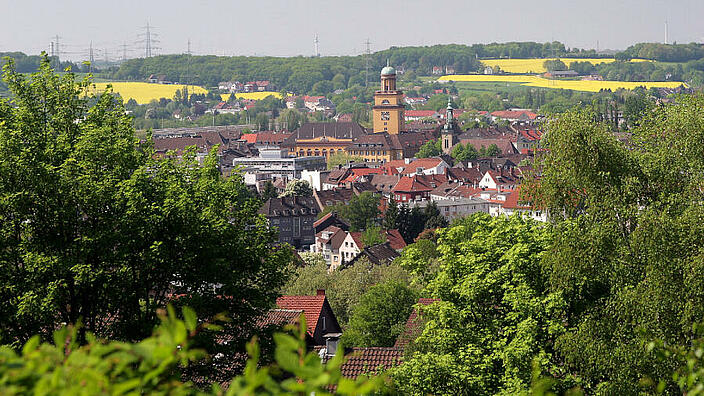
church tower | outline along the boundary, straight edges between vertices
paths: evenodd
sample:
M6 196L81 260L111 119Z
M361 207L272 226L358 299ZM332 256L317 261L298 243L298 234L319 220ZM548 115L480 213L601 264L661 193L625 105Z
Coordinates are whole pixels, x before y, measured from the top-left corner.
M386 132L390 134L397 134L404 130L404 106L402 100L403 92L396 89L396 70L387 62L387 66L382 69L381 74L381 90L375 92L374 97L374 106L372 107L373 117L373 129L374 133L381 133Z
M450 154L453 147L457 142L457 138L456 131L455 122L453 114L453 109L451 103L451 97L448 97L448 102L445 116L446 122L441 131L442 145L442 150L444 154Z

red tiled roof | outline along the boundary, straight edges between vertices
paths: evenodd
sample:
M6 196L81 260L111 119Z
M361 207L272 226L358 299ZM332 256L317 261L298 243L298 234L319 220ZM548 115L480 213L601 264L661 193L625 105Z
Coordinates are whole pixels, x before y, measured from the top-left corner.
M447 175L443 174L438 175L423 175L403 176L392 190L394 192L410 192L431 191L439 185L447 181Z
M407 110L405 111L404 112L404 116L407 117L430 117L436 114L437 114L437 112L433 110Z
M314 334L318 321L320 315L326 298L324 294L323 295L309 296L282 296L277 299L276 304L283 309L294 310L302 310L305 316L309 335Z
M424 169L428 169L436 167L441 164L443 160L440 158L433 157L431 158L422 158L414 160L410 164L406 165L404 169L401 173L406 175L411 174L415 174L420 166Z
M537 118L537 114L529 111L512 111L506 110L504 111L496 111L491 113L492 116L500 118L511 119L516 119L521 117L525 115L528 119L533 120Z
M252 144L256 143L257 138L257 134L255 133L250 133L246 134L243 134L240 138L250 144Z
M281 327L288 324L296 324L301 316L304 312L303 310L279 309L271 309L256 320L258 328L263 328L271 326Z
M400 233L397 229L383 230L384 234L385 233L387 241L392 249L397 250L401 250L407 246ZM360 250L365 247L361 237L363 232L349 232L354 241L357 245Z
M405 329L398 337L394 346L398 348L404 348L418 337L422 331L423 324L422 322L422 318L419 314L417 307L414 307L406 323ZM435 298L419 298L417 305L427 306L442 300Z
M403 355L403 349L394 347L367 347L363 348L353 348L351 353L347 355L347 361L341 367L341 373L343 377L355 379L361 375L374 373L379 369L386 370L397 366L402 363Z

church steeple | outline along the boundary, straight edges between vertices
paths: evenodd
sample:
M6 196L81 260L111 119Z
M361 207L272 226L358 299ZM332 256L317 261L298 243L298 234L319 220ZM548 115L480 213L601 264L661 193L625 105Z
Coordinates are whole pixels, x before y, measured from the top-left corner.
M387 58L387 64L381 71L381 85L380 90L375 92L374 96L373 117L373 129L375 133L382 133L397 134L404 130L404 116L403 91L397 90L396 81L397 74L395 68L391 66Z
M446 110L445 124L441 132L442 144L442 149L443 153L447 154L451 153L452 149L457 142L455 131L455 122L453 112L453 108L451 102L451 97L448 97L448 102Z

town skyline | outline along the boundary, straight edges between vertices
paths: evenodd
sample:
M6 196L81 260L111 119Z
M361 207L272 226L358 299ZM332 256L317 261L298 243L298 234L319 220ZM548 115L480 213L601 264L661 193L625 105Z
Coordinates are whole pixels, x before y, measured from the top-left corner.
M83 4L72 0L58 5L29 1L20 3L8 2L4 9L11 9L16 16L0 26L0 52L21 51L30 54L51 53L52 42L59 41L58 52L63 59L78 61L88 59L92 46L96 58L113 61L146 56L146 25L151 25L152 55L190 53L195 55L310 56L315 54L315 36L319 39L318 49L321 56L359 55L365 52L367 38L371 52L395 46L422 46L438 44L466 44L521 41L560 41L570 48L622 50L637 42L701 42L704 34L693 16L704 12L704 5L693 0L649 1L647 5L633 0L618 2L597 1L586 4L571 4L566 9L563 2L544 0L527 5L515 0L479 6L452 0L433 6L420 2L396 2L376 3L364 0L353 4L331 4L310 0L304 4L269 0L266 4L228 3L220 1L177 4L156 1L149 10L142 10L137 2ZM198 23L212 17L214 13L218 19L215 23Z

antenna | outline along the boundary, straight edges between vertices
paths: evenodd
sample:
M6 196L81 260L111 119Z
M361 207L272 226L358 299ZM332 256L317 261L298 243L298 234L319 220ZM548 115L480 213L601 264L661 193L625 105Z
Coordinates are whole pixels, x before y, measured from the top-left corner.
M189 37L187 44L187 53L188 55L192 55L191 48L191 41Z
M319 46L319 40L317 32L315 35L314 42L315 57L320 57Z
M107 49L108 48L104 49L104 54L106 67L106 69L109 62L108 51Z
M364 56L365 60L365 87L369 86L368 85L369 79L369 75L370 59L371 51L370 47L371 43L368 38L367 39L364 43L366 47Z
M665 42L663 43L667 44L669 43L668 30L668 23L667 18L664 23L665 27Z

